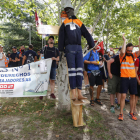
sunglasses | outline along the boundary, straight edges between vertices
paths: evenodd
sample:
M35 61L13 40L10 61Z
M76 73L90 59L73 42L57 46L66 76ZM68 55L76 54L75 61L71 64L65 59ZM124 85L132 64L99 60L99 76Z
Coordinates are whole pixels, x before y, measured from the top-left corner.
M128 52L132 52L132 50L125 50Z

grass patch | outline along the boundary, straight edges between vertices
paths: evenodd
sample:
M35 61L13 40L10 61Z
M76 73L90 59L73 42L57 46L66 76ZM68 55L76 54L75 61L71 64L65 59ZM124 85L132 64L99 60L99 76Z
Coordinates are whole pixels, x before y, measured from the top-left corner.
M34 98L15 98L5 99L7 98L2 99L3 108L0 111L0 116L1 118L6 116L11 117L13 116L20 117L20 120L16 121L17 124L21 124L22 128L20 132L20 137L24 136L24 139L31 139L29 138L36 139L40 139L41 135L45 140L48 134L48 130L52 129L51 130L53 133L53 135L62 135L64 138L67 137L67 139L72 139L76 136L81 135L81 137L86 133L92 137L94 136L95 137L101 139L107 140L113 138L108 134L109 130L105 125L103 117L96 111L95 111L88 107L83 106L83 110L88 110L89 114L83 113L83 115L85 126L76 128L74 127L73 126L72 113L65 110L59 111L60 110L55 110L56 101L47 99L40 101L38 97ZM4 133L0 133L0 139L4 139L5 137ZM16 139L16 135L15 137L13 133L12 139ZM50 127L53 126L52 128ZM85 128L86 125L86 130ZM79 139L81 138L76 138Z
M101 114L100 114L96 111L95 111L88 107L84 108L87 109L89 113L88 115L84 116L84 119L86 119L86 124L88 127L88 129L86 130L89 135L93 135L94 134L97 138L101 138L102 139L107 140L111 138L112 137L108 134L109 130L106 126L104 122L104 119Z

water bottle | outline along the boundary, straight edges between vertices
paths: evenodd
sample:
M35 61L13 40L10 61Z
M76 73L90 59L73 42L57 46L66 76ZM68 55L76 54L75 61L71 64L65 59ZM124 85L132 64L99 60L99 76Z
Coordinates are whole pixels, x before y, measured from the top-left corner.
M44 59L44 54L41 54L41 60Z

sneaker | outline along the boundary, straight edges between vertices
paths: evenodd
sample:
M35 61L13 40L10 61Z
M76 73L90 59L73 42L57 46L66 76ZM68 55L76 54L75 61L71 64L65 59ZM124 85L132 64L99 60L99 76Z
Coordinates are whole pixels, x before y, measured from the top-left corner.
M115 108L118 110L120 110L120 105L117 104Z
M112 113L115 113L115 107L112 106L110 109L111 114Z
M131 119L135 121L137 121L137 119L134 114L135 113L130 113L129 111L129 114L128 114Z
M118 120L121 121L123 121L123 114L119 114Z
M52 94L51 92L50 96L51 98L56 99L56 97L53 92Z
M125 99L125 103L129 103L131 101L129 99Z
M120 105L117 104L115 108L115 109L120 110ZM124 109L123 107L123 111L126 111L125 107Z
M105 92L105 89L102 89L101 93Z
M85 86L85 88L89 88L90 87L89 84Z
M40 96L39 99L42 100L43 100L43 96Z

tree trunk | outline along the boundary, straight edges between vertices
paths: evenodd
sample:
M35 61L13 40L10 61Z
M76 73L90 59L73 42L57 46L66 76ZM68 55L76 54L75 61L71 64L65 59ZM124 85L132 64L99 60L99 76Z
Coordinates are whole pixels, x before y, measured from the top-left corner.
M71 106L70 99L69 89L68 74L66 60L66 56L65 58L63 53L61 61L60 60L57 72L57 77L58 93L58 98L59 100L58 105L58 109L63 110L63 109L70 110L70 104Z
M71 105L70 98L69 87L68 70L66 60L66 56L65 58L63 53L60 63L59 61L59 64L57 72L57 77L58 93L58 109L63 110L63 109L70 110ZM63 10L66 3L71 3L71 0L61 0L61 4L62 10Z

